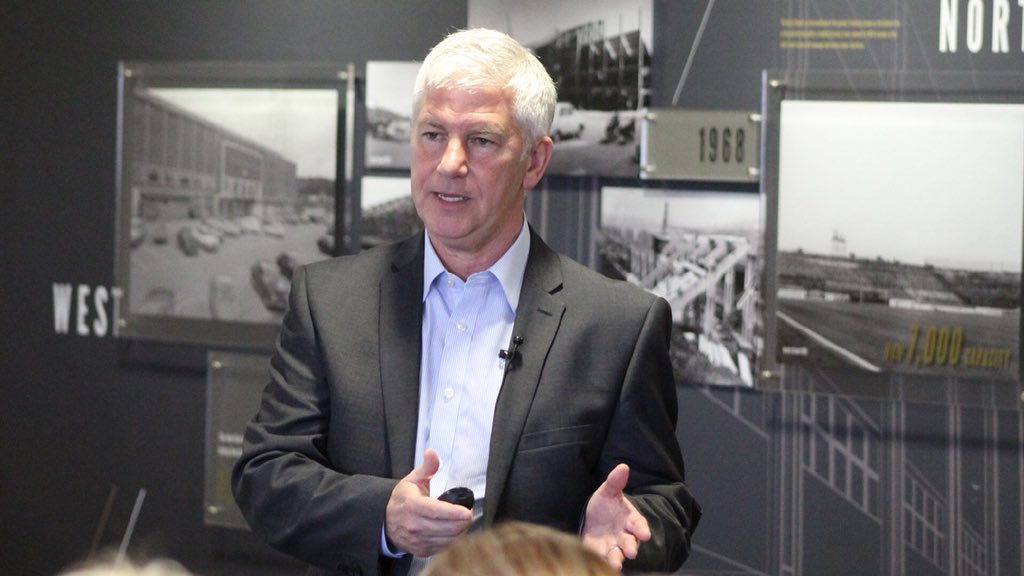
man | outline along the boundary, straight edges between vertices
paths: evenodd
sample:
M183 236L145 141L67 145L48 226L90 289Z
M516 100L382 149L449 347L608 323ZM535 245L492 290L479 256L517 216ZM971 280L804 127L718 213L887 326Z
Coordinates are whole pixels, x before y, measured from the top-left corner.
M514 518L581 534L584 543L618 568L625 562L639 569L673 571L684 561L700 511L683 482L683 464L674 433L676 401L668 348L670 316L668 304L624 283L611 281L551 251L524 221L524 196L542 177L554 147L548 134L556 98L553 83L539 62L508 35L486 30L469 30L450 35L428 54L417 77L412 136L412 196L426 232L403 242L297 269L261 409L246 431L244 452L233 473L234 494L251 527L272 545L315 566L311 574L407 574L471 528ZM476 498L471 510L436 498L452 487L469 487Z

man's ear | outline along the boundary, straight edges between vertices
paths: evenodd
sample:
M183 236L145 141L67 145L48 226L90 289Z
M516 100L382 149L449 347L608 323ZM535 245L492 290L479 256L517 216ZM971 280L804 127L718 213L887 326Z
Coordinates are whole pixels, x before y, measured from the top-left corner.
M529 157L529 163L523 181L523 188L527 190L532 189L541 179L551 158L553 150L553 140L548 136L544 136L541 140L537 142Z

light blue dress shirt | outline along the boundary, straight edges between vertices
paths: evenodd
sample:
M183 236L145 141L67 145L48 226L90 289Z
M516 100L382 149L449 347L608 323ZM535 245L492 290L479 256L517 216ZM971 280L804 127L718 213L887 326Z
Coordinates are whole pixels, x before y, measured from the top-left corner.
M504 375L504 361L498 354L509 346L530 247L530 234L524 217L523 225L515 242L498 261L486 270L469 276L465 282L445 269L425 232L422 339L419 406L415 466L422 464L424 451L429 447L437 451L442 464L430 483L430 496L435 498L449 488L462 486L472 489L476 500L474 511L475 522L482 511L481 504L485 496L486 472L494 410ZM405 553L389 548L382 526L381 550L386 556L399 557ZM423 568L421 561L413 565L412 574Z
M463 486L472 489L478 501L485 497L486 473L494 409L504 375L504 361L498 353L509 346L530 245L529 231L525 223L517 239L505 254L487 270L473 274L464 281L445 269L427 237L424 264L424 308L420 381L420 394L415 464L420 466L424 450L431 447L440 455L441 466L431 481L430 495L435 498L449 488Z

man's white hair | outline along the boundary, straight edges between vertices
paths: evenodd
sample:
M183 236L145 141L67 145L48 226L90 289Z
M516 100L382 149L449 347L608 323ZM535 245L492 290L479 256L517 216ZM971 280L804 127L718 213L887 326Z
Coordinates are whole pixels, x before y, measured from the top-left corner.
M512 114L524 138L524 153L528 154L540 139L548 134L552 123L557 95L554 82L536 56L509 35L493 30L477 28L454 32L436 45L427 55L418 72L414 92L413 118L418 116L425 90L433 88L497 88L510 90L512 97Z

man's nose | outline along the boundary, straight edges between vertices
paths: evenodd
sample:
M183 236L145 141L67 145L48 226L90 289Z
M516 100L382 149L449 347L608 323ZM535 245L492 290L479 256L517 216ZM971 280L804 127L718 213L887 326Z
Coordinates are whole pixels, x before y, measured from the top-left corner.
M460 177L468 174L468 167L466 163L466 155L463 143L458 139L452 137L448 142L438 167L438 171L450 177Z

